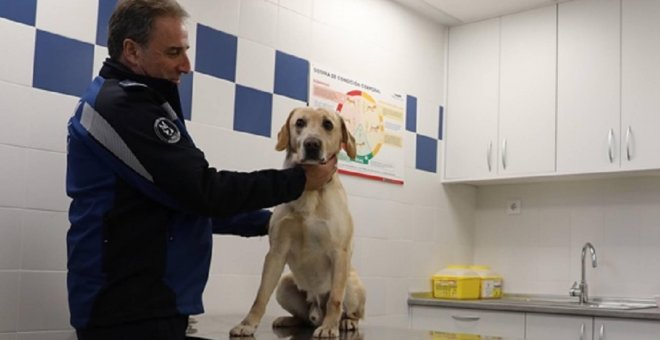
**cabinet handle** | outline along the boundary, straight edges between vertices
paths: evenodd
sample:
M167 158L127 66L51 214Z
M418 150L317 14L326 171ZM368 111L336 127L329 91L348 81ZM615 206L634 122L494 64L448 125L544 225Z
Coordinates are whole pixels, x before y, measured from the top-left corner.
M502 149L502 165L504 170L506 170L507 164L507 157L506 159L507 153L507 140L505 139L503 140Z
M599 333L599 340L603 340L604 338L604 324L601 324L600 330Z
M613 163L614 159L614 154L613 145L614 133L613 129L610 129L608 135L608 155L610 163Z
M578 339L583 340L584 340L584 338L585 324L583 323L581 324L580 333L580 338Z
M456 320L459 321L479 321L481 317L477 316L468 316L452 315L451 317Z
M626 134L626 152L627 160L630 161L631 161L632 156L631 155L631 146L630 144L632 131L630 126L628 126Z
M491 163L492 149L492 141L490 141L489 144L487 151L487 161L488 171L491 172L492 167Z

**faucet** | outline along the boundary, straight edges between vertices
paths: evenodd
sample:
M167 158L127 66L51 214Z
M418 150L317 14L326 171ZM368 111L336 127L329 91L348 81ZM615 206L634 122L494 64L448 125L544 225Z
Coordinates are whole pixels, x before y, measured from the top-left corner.
M585 259L587 250L589 250L591 254L592 267L595 268L597 267L597 260L595 248L593 246L589 241L583 247L581 253L581 279L580 283L574 282L569 292L570 296L575 296L579 297L579 301L582 305L588 303L588 286L586 280L586 272Z

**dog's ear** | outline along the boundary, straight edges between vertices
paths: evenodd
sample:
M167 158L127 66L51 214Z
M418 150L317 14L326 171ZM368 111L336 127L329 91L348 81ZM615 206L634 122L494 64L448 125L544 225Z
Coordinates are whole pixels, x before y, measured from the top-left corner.
M286 121L278 133L278 137L276 147L275 146L276 151L282 151L286 149L288 147L289 143L290 136L289 127L289 122L292 116L296 109L293 109L289 114L289 115Z
M351 133L347 129L344 119L340 116L341 120L342 142L342 146L351 160L355 159L356 155L356 150L355 139Z

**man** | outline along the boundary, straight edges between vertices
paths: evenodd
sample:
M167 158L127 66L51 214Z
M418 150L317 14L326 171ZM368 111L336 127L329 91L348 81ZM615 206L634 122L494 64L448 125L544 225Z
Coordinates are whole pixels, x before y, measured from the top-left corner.
M280 170L265 170L248 173L221 171L211 168L187 132L182 115L177 85L181 74L190 72L188 37L184 24L187 13L175 0L121 0L109 21L108 49L110 56L82 98L68 126L67 193L72 199L69 214L71 225L67 235L69 304L72 324L80 340L113 339L163 340L184 339L189 315L203 313L201 296L208 277L211 254L212 231L248 236L266 235L270 212L261 209L296 199L305 190L315 190L330 179L336 167L336 158L324 165Z

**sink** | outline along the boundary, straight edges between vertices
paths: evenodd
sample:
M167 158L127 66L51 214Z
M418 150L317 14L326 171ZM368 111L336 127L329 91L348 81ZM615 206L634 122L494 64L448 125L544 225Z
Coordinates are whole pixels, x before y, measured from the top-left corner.
M505 295L500 302L533 306L546 307L577 308L614 309L612 310L628 310L639 309L656 308L657 306L655 302L644 300L627 299L607 298L596 298L589 302L581 305L577 300L561 296L529 295Z
M612 309L625 310L637 309L656 308L656 303L636 302L631 302L609 301L603 301L599 302L592 302L585 305L591 308Z
M654 300L649 299L631 298L601 297L595 297L585 304L580 304L578 299L562 295L528 294L505 294L501 299L487 299L477 300L481 304L491 304L496 305L500 304L536 307L561 308L564 309L587 309L610 310L630 310L656 308L657 306ZM430 293L412 293L415 298L433 299Z

